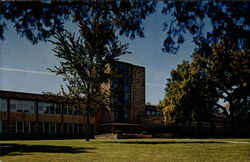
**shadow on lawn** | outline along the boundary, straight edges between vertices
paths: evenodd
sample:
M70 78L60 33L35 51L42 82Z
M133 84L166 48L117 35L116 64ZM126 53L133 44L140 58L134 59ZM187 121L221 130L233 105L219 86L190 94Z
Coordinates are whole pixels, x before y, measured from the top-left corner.
M129 141L121 142L123 141L119 142L121 141L117 142L119 141L115 142L104 142L107 143L113 143L128 144L201 144L216 143L226 143L222 141L179 141L181 142L175 141Z
M42 145L34 145L16 144L0 144L0 155L3 156L9 155L10 156L18 155L22 155L26 153L38 152L45 153L69 153L73 154L78 153L92 153L86 150L92 150L97 148L89 148L79 147L61 146Z

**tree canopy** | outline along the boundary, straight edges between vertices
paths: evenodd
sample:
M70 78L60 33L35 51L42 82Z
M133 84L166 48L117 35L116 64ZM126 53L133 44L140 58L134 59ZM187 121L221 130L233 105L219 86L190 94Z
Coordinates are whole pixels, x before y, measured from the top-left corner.
M132 39L136 36L144 37L143 32L144 28L143 23L147 16L155 12L157 2L162 8L162 13L166 15L166 20L161 20L164 22L163 29L166 33L166 37L163 43L163 52L177 53L180 45L184 43L186 34L191 34L198 50L202 49L206 44L213 45L217 44L223 39L227 39L235 44L239 49L248 49L250 44L249 40L250 34L250 2L246 1L166 1L162 2L152 1L124 1L117 0L113 1L71 1L61 2L49 1L49 3L39 2L1 2L0 9L0 39L4 39L4 32L7 28L6 21L12 22L18 34L25 37L34 44L40 41L45 41L55 34L55 31L63 31L65 21L70 20L77 24L80 22L88 24L93 17L97 16L104 20L109 21L119 30L119 34L124 34Z
M98 17L103 21L108 21L117 29L119 29L119 34L124 34L128 37L133 38L137 35L143 38L143 31L142 20L146 18L146 16L154 11L156 2L152 1L118 1L72 1L60 2L52 1L48 3L43 2L39 1L35 2L1 2L0 9L0 39L4 39L4 33L7 28L6 23L7 21L12 22L14 27L18 34L25 37L35 45L38 41L45 41L55 34L56 31L64 31L64 25L67 20L70 20L74 23L80 24L90 25L92 19Z
M212 45L219 43L222 39L226 39L234 43L237 48L244 49L249 49L250 45L250 39L249 41L250 33L250 1L166 1L162 11L164 14L169 15L168 19L165 21L164 28L166 32L166 38L163 46L163 51L172 53L176 53L180 47L179 45L184 43L185 39L185 34L190 33L193 37L193 41L197 46L197 50L198 50L207 44ZM204 29L208 26L211 26L211 29Z
M228 48L228 41L224 40L218 44L206 49L206 51L193 53L193 59L191 63L185 61L181 64L176 69L171 72L171 76L168 80L166 90L166 98L175 109L175 118L190 121L192 116L197 121L201 119L209 119L208 112L212 113L215 110L221 110L232 124L243 123L249 118L250 104L250 85L249 81L250 75L250 55L249 50L238 50L236 45L231 44L231 48ZM221 104L222 101L228 105L227 107Z

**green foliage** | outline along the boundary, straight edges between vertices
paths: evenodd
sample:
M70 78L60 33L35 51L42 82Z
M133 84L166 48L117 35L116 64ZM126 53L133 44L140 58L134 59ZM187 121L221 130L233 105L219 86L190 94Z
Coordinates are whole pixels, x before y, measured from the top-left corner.
M185 61L181 64L177 66L177 69L171 72L171 78L168 79L166 90L166 97L169 102L169 104L174 106L174 116L177 121L205 121L210 119L213 112L217 110L222 110L228 119L234 123L246 120L250 109L250 100L249 102L250 91L249 87L250 83L250 57L249 50L238 50L237 46L227 41L223 41L212 47L207 46L207 49L199 52L193 53L193 59L191 63ZM219 100L223 100L228 103L228 107L221 106Z
M210 119L212 112L211 106L216 102L211 98L212 92L207 93L210 87L209 84L206 83L207 77L201 67L203 63L200 61L196 63L194 62L190 64L190 63L184 60L182 64L178 65L177 69L171 72L171 78L168 79L166 90L166 96L170 107L174 109L174 120L178 122L191 121L205 121Z
M108 104L109 93L109 89L103 88L103 85L108 83L111 76L111 74L107 72L107 65L114 60L119 56L127 53L127 44L121 44L115 35L113 27L108 22L104 22L100 23L95 19L91 27L81 24L81 37L75 38L74 34L68 32L56 33L55 38L58 41L50 41L56 46L53 50L55 54L60 60L60 65L53 68L55 69L49 69L58 75L62 75L68 89L69 94L75 98L82 98L82 102L83 102L94 110Z

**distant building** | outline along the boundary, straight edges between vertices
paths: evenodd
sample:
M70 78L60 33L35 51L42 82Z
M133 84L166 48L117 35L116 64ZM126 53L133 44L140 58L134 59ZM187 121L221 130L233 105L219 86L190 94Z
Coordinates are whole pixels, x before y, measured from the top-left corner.
M70 103L65 102L63 98L57 97L52 98L45 95L38 94L4 91L0 90L0 134L3 135L31 134L38 135L69 135L80 136L85 135L86 124L86 120L81 111L71 107ZM118 75L112 79L110 85L113 91L117 94L113 99L110 110L104 110L96 114L94 118L91 121L91 133L97 133L114 131L118 129L126 129L139 126L139 116L144 113L145 105L145 68L122 62L115 61L117 62L112 63L110 67L111 72Z
M145 105L145 115L158 115L162 114L161 108L160 110L157 106L153 105Z

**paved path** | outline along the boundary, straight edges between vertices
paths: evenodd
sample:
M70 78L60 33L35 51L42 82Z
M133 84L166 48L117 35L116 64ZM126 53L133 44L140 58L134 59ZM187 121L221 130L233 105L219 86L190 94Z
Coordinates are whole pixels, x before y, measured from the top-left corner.
M246 141L231 141L217 140L213 140L211 139L212 142L216 142L227 143L231 143L244 144L250 144L250 142ZM184 139L187 140L193 140L202 141L206 141L208 140L196 139ZM210 141L210 140L209 139L209 141Z
M250 142L244 141L217 141L219 142L232 143L246 144L250 144Z

